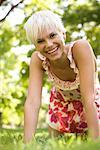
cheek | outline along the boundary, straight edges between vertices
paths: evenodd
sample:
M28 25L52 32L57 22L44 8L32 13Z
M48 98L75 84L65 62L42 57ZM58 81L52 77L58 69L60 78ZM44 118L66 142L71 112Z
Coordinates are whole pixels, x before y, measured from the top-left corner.
M60 44L61 43L63 46L65 42L65 41L63 36L59 36L58 40Z
M64 46L65 46L65 42L63 38L61 40L61 45Z
M36 46L36 50L42 52L44 48L44 46L42 45L38 45L40 46Z

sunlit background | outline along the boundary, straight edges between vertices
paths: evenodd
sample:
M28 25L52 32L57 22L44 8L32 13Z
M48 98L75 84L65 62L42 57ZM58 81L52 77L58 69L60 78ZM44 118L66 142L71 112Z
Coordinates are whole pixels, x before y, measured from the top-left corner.
M88 39L92 46L96 56L98 68L99 77L100 79L100 40L99 42L100 36L100 21L99 17L100 5L100 0L43 0L23 0L21 4L21 0L5 0L0 7L0 41L0 70L1 68L0 77L0 94L1 92L0 99L0 126L9 128L10 127L14 128L19 127L23 127L23 108L25 100L27 93L28 82L29 68L30 58L33 51L35 50L34 45L30 45L27 40L25 34L23 27L25 22L31 14L39 10L44 9L48 9L53 11L59 14L62 18L67 32L67 36L66 43L78 39L82 38L84 39ZM46 113L48 105L49 95L51 84L46 81L46 75L43 84L44 85L43 89L42 100L43 102L40 115L38 126L46 127L45 119L44 117ZM14 6L18 4L19 2L20 4L14 8L11 12L10 9ZM7 14L10 11L10 12L7 16Z

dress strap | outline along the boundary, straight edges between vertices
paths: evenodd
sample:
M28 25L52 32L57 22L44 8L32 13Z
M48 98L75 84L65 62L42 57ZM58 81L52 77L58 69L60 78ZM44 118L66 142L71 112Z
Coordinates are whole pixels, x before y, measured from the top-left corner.
M46 57L42 55L39 51L36 51L36 52L38 56L42 61L46 59Z
M47 73L50 65L49 62L46 57L41 54L41 53L37 51L37 53L36 51L37 55L40 59L40 60L44 61L42 63L42 65L44 69L45 71L46 69Z
M70 67L75 70L73 71L76 73L78 73L79 72L74 60L72 50L73 47L76 42L75 40L74 42L72 42L70 43L68 52L67 57L69 59L70 63Z

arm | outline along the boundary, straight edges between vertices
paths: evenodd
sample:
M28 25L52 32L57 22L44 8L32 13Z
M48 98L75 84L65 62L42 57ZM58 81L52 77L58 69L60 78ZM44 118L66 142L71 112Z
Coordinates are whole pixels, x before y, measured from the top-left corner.
M99 133L99 126L97 114L96 106L94 102L95 98L94 80L95 78L95 66L94 55L91 47L87 41L83 40L79 40L74 44L73 51L73 56L77 65L78 69L79 69L80 83L80 87L83 103L86 113L87 122L89 130L89 133L92 138L95 139L100 136Z
M36 129L38 120L38 116L41 103L41 99L42 87L42 82L43 74L41 59L40 61L36 54L37 53L33 53L30 64L30 69L29 82L28 95L25 103L24 110L24 142L26 143L30 141L35 134Z

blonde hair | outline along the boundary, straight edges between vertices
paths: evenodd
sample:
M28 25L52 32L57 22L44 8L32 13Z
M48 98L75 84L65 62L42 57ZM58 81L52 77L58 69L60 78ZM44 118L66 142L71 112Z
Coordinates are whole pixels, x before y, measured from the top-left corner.
M50 28L52 29L53 28L59 30L57 31L61 31L65 33L65 29L61 19L60 16L48 10L43 10L39 11L32 15L27 21L24 26L25 31L26 29L26 34L27 38L31 43L35 44L37 39L39 35L40 34L42 33L44 29L46 30Z

